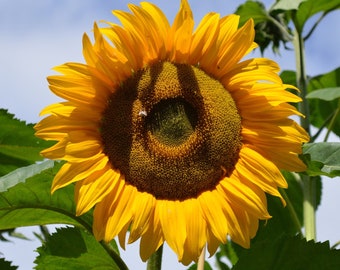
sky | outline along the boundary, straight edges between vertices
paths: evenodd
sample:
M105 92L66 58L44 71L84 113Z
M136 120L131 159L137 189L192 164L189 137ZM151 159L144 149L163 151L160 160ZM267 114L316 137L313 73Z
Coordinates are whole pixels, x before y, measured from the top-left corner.
M84 62L82 56L82 36L85 31L91 36L93 23L103 20L118 22L110 12L114 9L120 9L127 10L127 2L138 4L135 0L34 0L0 0L0 108L7 109L18 118L33 124L40 120L39 113L45 106L61 100L50 92L47 85L46 77L55 73L51 68L66 62ZM328 15L317 29L312 37L306 44L306 57L307 73L312 76L330 71L339 66L340 62L340 40L339 29L340 25L339 10ZM323 197L321 206L317 213L317 239L321 241L330 240L331 245L340 240L340 216L338 212L340 185L339 178L324 180ZM8 243L0 242L0 251L6 259L14 261L14 264L19 265L19 270L32 270L34 258L37 254L32 251L40 245L38 241L23 241L19 240ZM233 13L238 5L244 1L218 0L189 0L197 23L205 13L212 11L218 12L222 15ZM127 251L122 253L123 258L131 269L145 269L139 258L138 244L127 245ZM294 55L293 51L282 51L281 56L275 56L269 51L265 51L265 57L272 58L279 63L282 69L295 69ZM172 22L179 5L179 0L166 1L156 0L150 1L158 5ZM187 269L177 263L176 256L166 247L163 269ZM38 231L38 228L22 228L17 231L25 233L29 238L34 239L32 230ZM266 6L270 6L273 1L265 0ZM335 142L340 140L336 137L331 137ZM260 56L258 52L253 57Z

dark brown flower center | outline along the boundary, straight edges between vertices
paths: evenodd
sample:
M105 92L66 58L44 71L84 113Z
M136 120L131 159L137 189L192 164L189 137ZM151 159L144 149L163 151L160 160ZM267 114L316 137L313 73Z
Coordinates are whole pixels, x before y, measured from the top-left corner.
M172 147L179 146L185 142L195 131L195 128L197 124L198 118L197 112L195 108L183 98L167 98L169 99L162 100L153 107L150 113L146 117L146 127L156 139L161 143L167 146Z
M179 200L197 197L201 192L214 188L223 177L231 174L237 161L241 143L241 119L233 99L220 82L212 78L198 68L184 64L174 64L167 62L161 62L137 72L123 83L109 98L107 107L103 114L101 133L105 152L108 156L113 167L121 171L128 183L135 186L140 192L147 192L153 195L158 199Z

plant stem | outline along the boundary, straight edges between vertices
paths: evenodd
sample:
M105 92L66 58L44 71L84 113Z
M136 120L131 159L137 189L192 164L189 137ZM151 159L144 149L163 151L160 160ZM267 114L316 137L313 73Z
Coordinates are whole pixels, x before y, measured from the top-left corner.
M197 270L204 270L205 258L206 248L205 246L202 250L201 254L199 258L197 266Z
M276 25L275 26L279 28L281 32L284 36L286 40L292 41L294 37L293 37L281 23L274 18L268 14L267 19L272 22L272 23Z
M163 245L162 244L154 254L152 254L147 263L147 270L161 270L162 258L163 249Z
M310 37L316 28L322 20L328 13L329 12L324 12L315 23L311 29L305 37L304 40L305 41Z
M304 43L301 34L300 34L296 32L294 40L294 45L296 57L296 73L297 87L299 88L300 92L300 96L302 99L302 101L299 105L300 112L304 114L305 117L300 118L302 128L303 127L310 135L310 120L308 100L306 99L307 91L307 77L305 67Z
M294 223L295 228L297 232L302 233L301 230L301 225L299 219L291 201L288 196L285 190L281 188L279 190L280 192L287 204L287 208L291 216Z
M128 268L124 262L121 258L113 248L110 244L104 241L99 242L114 261L116 265L117 265L119 269L124 270L128 270Z
M315 217L316 199L316 181L315 181L310 177L306 175L302 175L302 179L304 186L303 192L304 196L304 200L303 204L304 214L305 236L307 241L312 240L316 240L316 221Z
M39 227L43 237L44 241L48 241L47 240L50 235L49 231L47 227L48 226L42 225L39 226Z
M338 99L338 106L332 118L327 131L326 135L324 139L324 142L327 142L328 140L328 138L335 124L335 122L337 118L340 114L340 99Z
M301 118L301 125L310 135L310 126L309 109L308 100L306 99L307 89L307 78L305 66L304 42L302 37L301 32L295 31L295 36L293 41L296 55L296 71L297 87L301 90L300 95L303 101L299 104L300 106L300 112L306 116L303 118ZM316 239L316 221L315 217L316 201L316 182L311 179L308 175L301 175L303 183L303 187L304 199L303 204L304 216L305 236L307 240Z
M312 138L311 136L310 142L314 142L319 136L325 127L327 127L327 126L331 120L332 120L334 115L335 115L336 111L333 111L326 119L321 126L313 136ZM325 138L324 142L327 141L325 136ZM340 107L340 104L339 105Z

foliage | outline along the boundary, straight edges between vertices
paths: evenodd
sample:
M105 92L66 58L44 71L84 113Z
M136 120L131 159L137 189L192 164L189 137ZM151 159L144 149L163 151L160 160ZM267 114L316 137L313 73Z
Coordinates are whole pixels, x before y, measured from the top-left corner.
M72 228L62 228L57 230L57 232L48 237L48 238L42 247L38 248L39 255L36 260L37 270L52 270L73 269L75 270L82 269L119 270L120 269L114 262L105 250L93 237L89 232L76 228Z
M338 269L340 266L340 250L331 250L328 242L322 243L316 243L313 241L307 241L298 236L290 236L282 235L273 239L266 239L253 245L251 249L245 251L240 258L233 269L234 270L243 270L248 269L257 270L269 270L274 269L278 270L295 269L303 269L316 270L323 269L327 270Z
M25 226L53 224L69 224L91 230L92 222L91 214L86 214L80 217L75 216L75 204L73 198L73 185L55 192L52 197L50 190L52 179L62 164L57 163L54 167L43 171L36 175L27 179L24 183L20 183L14 186L7 191L0 193L0 230L8 229Z
M15 119L13 115L8 113L7 110L0 109L0 121L1 125L0 134L0 176L4 175L15 169L32 164L43 159L38 152L52 145L51 143L40 139L34 136L33 124L26 124L25 122Z
M17 266L12 266L11 262L6 261L4 258L0 258L0 269L5 270L14 270L18 268Z
M340 67L334 70L327 73L310 78L310 81L308 87L308 93L307 98L309 99L310 109L310 118L313 125L319 128L323 128L325 125L331 131L340 137L340 119L339 115L340 105L340 100L339 95L334 93L334 89L339 89L340 83ZM334 119L333 124L330 120ZM328 125L332 123L332 126Z

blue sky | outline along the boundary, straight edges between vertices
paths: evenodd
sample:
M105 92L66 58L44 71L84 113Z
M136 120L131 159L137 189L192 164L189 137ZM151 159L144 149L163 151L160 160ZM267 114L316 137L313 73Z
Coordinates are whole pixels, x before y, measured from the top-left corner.
M7 109L21 119L31 122L36 122L40 119L38 115L42 108L60 100L48 90L46 77L54 73L51 68L65 62L83 62L81 43L83 33L87 32L91 37L91 31L94 21L107 20L117 22L111 13L112 9L120 9L127 10L127 2L138 4L139 1L109 0L0 0L0 107ZM313 37L306 43L307 73L311 75L316 75L330 71L339 66L340 62L340 36L338 35L340 26L339 11L328 15L315 32ZM330 239L332 244L340 239L340 218L337 207L339 203L340 184L338 179L325 179L322 205L318 212L318 240L323 241ZM40 243L29 241L24 242L20 241L16 244L0 242L0 250L6 258L14 260L15 264L19 264L21 270L32 269L34 255L32 251ZM244 1L219 0L189 0L197 23L207 11L216 11L224 15L235 12L236 7ZM156 0L151 1L161 7L171 23L178 9L179 0L166 1ZM127 246L127 252L123 253L125 260L132 269L139 269L138 245ZM280 57L276 56L275 59L283 69L294 69L295 65L293 51L284 51ZM175 265L175 269L183 269L176 262L176 258L172 252L167 251L165 265ZM274 57L268 50L264 55L270 58ZM35 238L30 234L32 228L20 231L29 232L31 238ZM265 0L266 5L270 6L273 1ZM259 56L257 52L254 57ZM333 139L339 141L338 137Z

